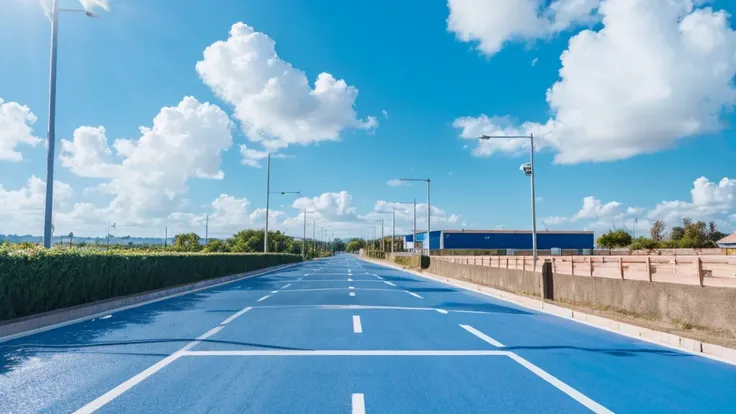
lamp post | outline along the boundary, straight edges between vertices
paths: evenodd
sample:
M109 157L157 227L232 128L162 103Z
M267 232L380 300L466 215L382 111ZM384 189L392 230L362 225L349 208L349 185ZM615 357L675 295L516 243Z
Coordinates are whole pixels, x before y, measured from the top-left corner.
M270 195L273 194L288 195L292 194L301 196L301 193L298 191L284 191L270 192L270 155L269 153L267 164L268 164L267 183L267 190L266 211L266 215L264 235L264 253L268 253L268 240L269 218L269 213Z
M81 9L67 9L58 7L58 0L52 0L50 21L51 19L51 40L50 63L49 92L49 106L47 140L47 165L46 188L45 206L44 229L44 248L50 248L52 240L53 192L54 173L55 141L56 94L58 29L59 19L59 13L64 12L76 12L83 13L87 16L93 18L97 18L96 13Z
M393 236L395 239L395 210L396 204L413 204L414 206L413 217L413 234L412 243L414 243L414 239L416 236L416 199L415 199L411 202L393 202L393 210L392 210L394 221L393 232ZM392 254L393 252L393 246L392 248ZM403 243L402 241L402 245L403 247Z
M393 206L393 210L390 212L386 212L380 211L375 213L380 214L388 214L392 215L392 238L391 249L391 253L394 253L394 249L395 229L395 206ZM382 227L382 243L385 239L383 236L383 219L381 219Z
M422 181L427 183L427 210L428 208L427 215L427 251L429 255L431 247L430 242L431 227L430 222L431 213L430 194L430 185L431 181L430 178L423 179L417 178L400 178L400 181ZM416 250L416 240L414 240L415 248Z
M521 169L526 175L530 177L531 187L532 222L532 239L533 261L534 268L536 271L537 255L537 241L536 220L535 179L536 171L534 167L534 134L527 135L507 136L493 136L483 135L477 138L481 140L500 139L530 139L530 163L522 165Z
M315 210L309 211L306 209L304 209L304 218L303 233L302 254L303 258L306 259L306 239L307 219L307 214L309 213L313 213L317 212Z

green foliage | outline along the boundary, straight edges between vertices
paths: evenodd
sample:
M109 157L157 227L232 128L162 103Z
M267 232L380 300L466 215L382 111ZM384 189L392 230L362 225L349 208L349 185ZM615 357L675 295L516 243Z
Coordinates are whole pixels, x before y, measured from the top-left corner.
M228 244L222 240L216 239L210 239L202 251L206 253L214 253L218 252L222 253L226 252L230 252L230 248Z
M653 223L650 233L651 239L656 242L660 242L664 239L666 227L665 223L662 220L658 220Z
M612 230L598 238L597 243L600 246L604 248L609 248L624 247L629 246L632 242L632 238L630 234L623 230Z
M202 249L202 246L200 242L200 236L195 233L183 233L175 236L173 248L175 251L182 252L196 252ZM134 246L130 242L129 247Z
M301 261L301 256L283 254L236 254L174 253L83 249L61 250L46 250L42 249L22 250L3 247L0 253L0 320L9 319L86 303L225 276L259 269L270 266Z
M678 226L676 226L671 229L669 240L673 241L678 242L684 237L685 231L684 227Z
M652 250L659 247L659 243L652 239L644 237L640 237L632 241L629 247L632 250Z
M673 227L670 236L670 242L676 242L676 247L683 248L709 248L716 247L716 237L720 235L714 222L707 224L701 221L694 222L692 219L685 217L681 226Z
M336 252L341 252L346 250L346 245L341 239L337 238L335 238L332 243L332 250Z
M357 253L360 249L365 248L366 244L365 240L357 238L354 238L348 242L346 246L345 251L352 253Z

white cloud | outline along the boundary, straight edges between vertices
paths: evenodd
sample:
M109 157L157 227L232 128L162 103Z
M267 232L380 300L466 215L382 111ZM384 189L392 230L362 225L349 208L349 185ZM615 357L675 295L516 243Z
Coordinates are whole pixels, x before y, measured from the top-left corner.
M379 220L382 218L389 224L392 218L390 215L378 213L381 212L392 212L395 207L396 214L396 222L403 228L412 228L414 219L414 205L410 203L397 203L380 200L375 203L374 211L361 218L368 220ZM456 228L462 225L462 218L459 214L450 213L432 204L431 225L433 230ZM426 225L427 203L417 203L416 209L417 228L426 230Z
M175 107L164 107L154 119L152 127L140 127L141 136L136 140L116 139L113 145L116 155L120 162L113 162L112 150L108 146L104 128L81 127L76 130L71 141L62 140L61 163L80 176L111 179L99 185L98 189L114 197L108 209L110 215L127 218L132 221L144 219L154 213L167 213L177 206L177 198L188 191L187 181L192 178L222 179L224 175L220 168L220 154L232 145L232 139L229 118L218 106L207 103L202 103L191 97L186 97Z
M552 226L563 224L569 222L570 220L569 218L560 216L554 216L546 218L543 221L544 224Z
M261 151L249 148L243 143L240 147L240 152L242 156L241 164L256 168L261 168L261 161L267 158L269 152L265 151Z
M650 219L660 219L669 223L678 222L684 217L690 217L696 219L705 219L721 215L726 215L736 208L736 179L723 178L717 183L709 181L706 177L700 177L693 182L693 188L691 192L691 201L664 201L658 204L648 215Z
M203 59L196 64L196 69L202 80L220 97L235 107L235 117L240 121L248 138L263 145L268 150L275 151L293 144L308 144L328 140L338 140L341 132L346 128L373 129L379 124L376 118L358 119L353 107L359 91L328 73L320 73L312 88L304 72L279 58L275 50L275 42L267 35L256 31L245 23L237 23L232 26L228 40L215 42L206 48Z
M386 182L387 185L393 187L401 186L406 184L406 182L398 179L392 179Z
M382 109L382 114L385 119L389 119L389 116L388 112L384 109L383 111Z
M602 218L611 217L617 213L622 204L616 201L612 201L605 204L593 196L584 197L583 206L573 218L573 220Z
M0 233L7 234L22 234L33 233L38 234L42 233L45 207L45 199L46 183L34 175L27 181L25 186L17 190L7 190L0 184ZM54 181L54 209L66 207L74 195L73 189L66 183ZM53 221L56 225L59 214L55 212Z
M477 42L478 51L490 56L500 51L507 42L516 41L530 41L551 36L577 25L590 23L596 20L595 11L600 0L555 0L548 7L540 0L448 0L449 16L447 20L448 30L454 33L459 40L466 42Z
M93 10L96 8L100 8L106 11L109 11L109 0L79 0L79 1L85 10Z
M15 102L6 102L0 97L0 161L19 161L23 160L22 154L16 150L16 146L23 145L36 146L43 141L39 138L34 136L32 126L36 122L37 118L28 107Z
M531 63L532 68L533 67L537 65L536 64L538 63L538 58L534 58Z
M571 39L568 48L561 56L560 78L547 92L547 99L554 117L543 124L528 122L516 126L501 122L509 119L495 117L461 118L456 121L456 127L463 128L462 138L472 138L479 128L540 136L540 145L557 149L555 162L567 164L594 161L611 161L654 152L671 147L679 140L716 131L721 127L720 116L736 102L736 89L732 82L736 69L736 34L729 26L727 13L706 8L695 8L691 0L603 0L599 9L604 21L600 31L584 30ZM473 154L485 157L497 151L518 152L520 144L504 146L482 142Z
M324 193L317 197L310 198L304 197L295 200L291 207L301 210L315 210L319 216L325 219L333 221L353 221L357 219L356 208L352 206L352 196L345 190L340 192L332 192Z

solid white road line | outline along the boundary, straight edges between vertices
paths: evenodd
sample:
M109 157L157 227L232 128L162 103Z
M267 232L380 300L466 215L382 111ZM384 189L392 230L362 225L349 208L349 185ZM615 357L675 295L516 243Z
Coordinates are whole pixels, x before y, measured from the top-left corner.
M365 407L364 394L360 393L353 393L352 396L352 414L365 414Z
M229 317L220 324L221 325L226 325L228 324L243 314L247 312L253 308L251 307L247 307Z
M518 355L509 351L508 356L515 361L526 368L533 373L580 403L592 411L599 414L613 414L613 412L578 391L560 380L537 366Z
M289 287L290 285L291 287L291 283L288 284L283 286L279 289L284 289Z
M511 352L495 350L231 350L229 351L187 351L182 353L182 356L202 357L223 356L507 356Z
M348 294L352 297L356 296L355 295L355 292L351 292Z
M152 375L173 362L199 343L199 341L214 335L224 328L223 326L217 326L186 345L178 351L172 354L138 374L119 385L76 411L75 414L87 414L95 412L114 399Z
M260 302L270 297L272 295L267 295L265 296L264 296L257 300L257 302Z
M423 297L413 292L408 291L404 291L407 293L413 296L418 298L423 299Z
M506 346L503 344L468 325L459 324L459 326L477 337L490 344L496 347L500 347L502 348Z
M361 323L360 316L354 314L352 318L353 322L353 327L354 333L361 333L363 332Z
M394 283L386 281L382 282L388 285L396 287L396 285Z

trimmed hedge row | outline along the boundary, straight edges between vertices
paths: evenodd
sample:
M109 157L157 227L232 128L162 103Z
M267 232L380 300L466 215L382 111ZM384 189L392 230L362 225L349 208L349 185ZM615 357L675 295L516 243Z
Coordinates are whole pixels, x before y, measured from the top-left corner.
M0 320L4 320L77 305L225 276L277 265L300 262L302 256L286 254L229 254L181 253L114 251L105 252L80 250L63 251L51 250L12 251L0 249Z

